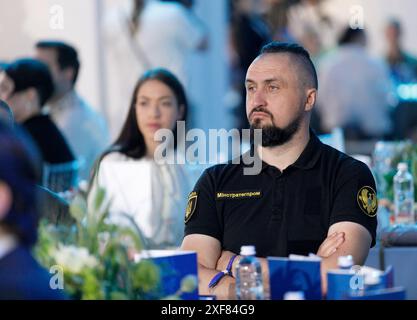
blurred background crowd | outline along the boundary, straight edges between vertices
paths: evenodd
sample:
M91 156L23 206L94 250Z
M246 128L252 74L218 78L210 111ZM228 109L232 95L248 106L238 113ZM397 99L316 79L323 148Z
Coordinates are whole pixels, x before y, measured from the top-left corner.
M195 180L179 170L157 165L148 159L155 147L152 135L157 128L173 128L176 120L187 120L187 128L214 129L248 128L245 107L245 73L263 45L273 40L299 43L308 50L317 69L319 82L318 99L312 118L312 128L331 144L351 155L372 155L377 141L408 140L417 143L417 25L415 18L416 4L414 0L390 1L386 0L70 0L0 0L0 118L2 123L19 124L26 132L17 134L33 141L42 168L41 173L24 169L18 177L7 176L6 171L25 167L33 158L31 148L17 144L8 128L0 128L0 192L0 221L3 212L19 216L19 210L27 211L25 205L7 208L7 189L2 189L2 182L8 184L15 198L31 207L33 199L12 184L17 181L23 185L35 183L43 197L48 198L43 213L50 211L55 218L67 205L65 194L55 194L78 188L80 180L90 181L92 190L100 184L115 194L113 210L142 215L137 221L152 247L177 246L181 238L186 197ZM133 159L140 163L139 176L144 179L124 190L115 180L113 162L128 162ZM146 105L155 100L162 105L157 123L147 121ZM26 222L10 218L2 224L26 231ZM127 167L119 170L119 176L129 180L129 172Z
M90 132L95 132L104 146L117 137L126 115L132 90L136 81L145 70L161 66L173 72L185 87L190 103L189 127L207 128L243 128L248 126L243 106L245 100L243 81L247 67L256 55L262 45L272 40L297 42L307 48L314 60L319 73L319 99L314 118L314 128L320 132L330 132L336 128L342 128L347 140L393 139L416 138L414 102L417 98L415 85L417 62L413 55L417 48L414 32L413 1L402 1L399 7L391 1L290 0L221 0L209 1L187 0L167 1L145 0L79 1L18 1L2 0L1 24L0 33L3 43L0 53L2 65L20 57L36 57L48 63L56 86L53 98L47 102L51 111L64 104L83 104L84 113L70 115L52 111L52 119L57 124L75 153L83 153L74 132L70 138L70 120L64 118L73 117L91 123ZM72 47L70 53L43 42L52 40L64 42ZM72 84L56 83L63 80L63 70L72 70ZM87 154L87 163L95 157ZM70 100L69 92L75 93ZM65 95L64 101L58 101Z

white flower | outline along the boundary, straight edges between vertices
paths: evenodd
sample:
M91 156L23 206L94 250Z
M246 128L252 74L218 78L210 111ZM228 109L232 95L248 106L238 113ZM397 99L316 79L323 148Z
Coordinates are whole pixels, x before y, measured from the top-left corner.
M67 271L76 274L80 273L84 268L93 268L98 265L98 261L94 256L90 255L88 249L83 247L78 247L71 245L69 246L59 245L58 249L54 252L53 256L57 264L63 267Z

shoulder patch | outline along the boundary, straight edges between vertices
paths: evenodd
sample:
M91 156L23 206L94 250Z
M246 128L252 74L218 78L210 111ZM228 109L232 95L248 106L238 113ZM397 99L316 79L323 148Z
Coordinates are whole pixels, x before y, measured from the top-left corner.
M357 197L357 201L359 206L364 213L370 217L375 217L377 212L378 205L376 192L369 186L363 186L358 192Z
M190 219L194 213L195 211L198 197L198 193L194 191L189 194L188 199L185 215L185 218L184 222L187 223Z

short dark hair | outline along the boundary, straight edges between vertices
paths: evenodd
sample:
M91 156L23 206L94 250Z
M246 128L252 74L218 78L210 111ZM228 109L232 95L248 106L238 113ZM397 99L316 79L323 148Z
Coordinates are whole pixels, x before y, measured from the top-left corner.
M78 76L80 66L80 62L78 56L77 50L72 46L66 43L59 41L40 41L36 43L36 48L41 49L52 49L56 51L57 55L57 61L59 66L61 70L68 68L72 68L74 71L73 81L72 79L73 86L75 84Z
M344 45L353 43L360 39L360 38L365 37L365 32L364 30L359 28L353 29L349 26L344 29L344 30L338 40L338 44L340 45Z
M318 84L317 73L313 63L307 50L298 44L273 41L267 44L261 48L260 55L266 54L281 53L285 53L297 58L297 62L301 65L306 72L307 79L305 79L305 82L316 89L318 88Z
M394 27L400 34L402 30L402 26L400 20L396 19L398 18L392 17L388 20L387 25L389 26L391 26Z
M28 59L20 59L16 60L5 67L4 71L7 75L14 83L14 88L13 93L16 93L25 90L29 88L33 88L37 91L41 108L42 108L52 95L54 91L54 87L52 77L46 64L36 59L26 58Z
M11 125L14 123L14 118L12 110L10 108L6 102L2 100L0 100L0 114L2 113L6 115L6 117L5 118L0 116L0 120L2 120Z
M7 63L3 61L0 61L0 71L4 70L5 66L7 66Z
M18 125L11 127L0 120L0 181L4 182L10 189L13 197L11 208L4 218L0 221L0 225L18 237L22 245L27 246L31 246L36 242L37 234L37 226L39 217L37 208L37 184L41 176L41 160L38 152L28 136L20 129Z

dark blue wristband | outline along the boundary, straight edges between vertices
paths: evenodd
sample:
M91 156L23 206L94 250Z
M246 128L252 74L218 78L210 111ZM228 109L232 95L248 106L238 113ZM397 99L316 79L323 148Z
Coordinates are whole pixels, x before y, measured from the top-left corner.
M233 277L232 269L233 263L237 255L233 255L229 261L229 262L226 269L218 273L214 276L210 282L208 287L211 288L215 287L222 278L227 275Z

